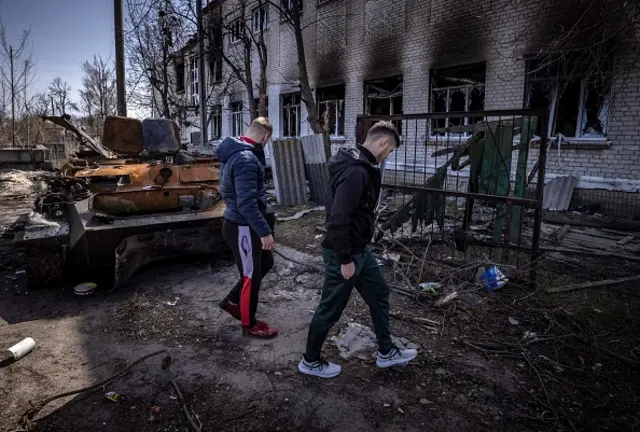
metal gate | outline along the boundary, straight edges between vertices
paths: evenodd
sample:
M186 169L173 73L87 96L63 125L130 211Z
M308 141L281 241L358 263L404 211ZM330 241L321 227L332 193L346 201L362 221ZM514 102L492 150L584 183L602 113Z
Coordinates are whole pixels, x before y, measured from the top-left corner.
M401 244L401 248L429 249L436 259L453 262L486 261L522 268L530 263L531 278L535 280L535 259L539 251L546 154L546 144L547 116L546 110L519 110L416 114L381 116L358 116L356 133L358 142L362 144L368 130L377 120L393 121L401 135L401 146L386 160L383 180L384 196L379 209L379 230L376 236L376 243Z

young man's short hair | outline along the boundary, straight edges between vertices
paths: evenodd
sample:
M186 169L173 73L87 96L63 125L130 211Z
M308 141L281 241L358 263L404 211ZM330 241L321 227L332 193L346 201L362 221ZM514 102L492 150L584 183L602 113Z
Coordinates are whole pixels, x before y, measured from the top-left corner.
M375 141L381 138L385 137L393 139L395 142L397 147L401 146L401 142L399 134L396 128L392 122L388 121L378 121L371 127L367 134L365 141L368 142Z
M273 127L271 122L268 118L264 117L258 117L252 121L249 128L257 130L263 133L267 133L271 134L273 131Z

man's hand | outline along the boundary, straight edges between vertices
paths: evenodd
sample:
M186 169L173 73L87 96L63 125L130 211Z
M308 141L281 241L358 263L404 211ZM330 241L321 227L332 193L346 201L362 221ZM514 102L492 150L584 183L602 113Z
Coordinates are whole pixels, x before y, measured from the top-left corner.
M273 235L268 235L268 236L261 238L262 248L264 250L268 250L266 251L272 250L275 244L275 239L274 241Z
M349 280L350 279L354 276L355 272L355 266L353 262L350 263L341 265L341 273L345 280Z

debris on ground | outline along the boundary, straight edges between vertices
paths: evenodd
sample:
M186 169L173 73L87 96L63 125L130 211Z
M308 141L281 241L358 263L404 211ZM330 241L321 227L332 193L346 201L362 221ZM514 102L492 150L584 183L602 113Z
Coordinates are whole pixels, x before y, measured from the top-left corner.
M335 343L341 357L347 360L351 358L356 358L365 361L375 358L377 347L376 336L371 328L355 322L350 322L337 336L333 336L331 340ZM408 339L392 336L392 341L394 345L400 348L410 348L417 349L418 345L409 341Z
M325 210L324 206L319 206L317 207L301 210L290 216L283 216L277 215L277 222L287 222L297 220L310 213L315 212L322 212Z
M12 346L3 352L0 358L0 366L8 365L16 362L23 358L30 353L35 349L36 343L34 339L28 336L16 344Z

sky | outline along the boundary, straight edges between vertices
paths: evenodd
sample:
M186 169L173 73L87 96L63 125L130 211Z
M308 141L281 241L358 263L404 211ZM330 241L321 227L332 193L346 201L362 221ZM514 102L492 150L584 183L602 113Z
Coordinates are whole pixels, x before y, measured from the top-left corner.
M35 80L30 92L32 94L45 89L54 78L59 76L71 85L73 100L78 100L78 91L82 85L82 64L87 60L91 60L95 54L99 54L104 58L114 60L114 39L113 0L0 0L0 18L6 29L10 43L18 45L23 30L31 30L30 40L36 68Z

